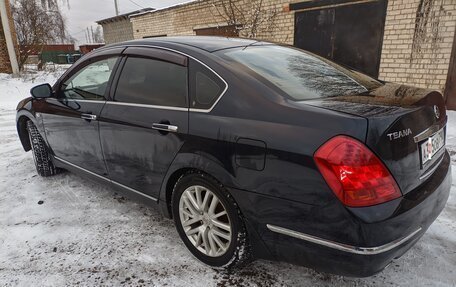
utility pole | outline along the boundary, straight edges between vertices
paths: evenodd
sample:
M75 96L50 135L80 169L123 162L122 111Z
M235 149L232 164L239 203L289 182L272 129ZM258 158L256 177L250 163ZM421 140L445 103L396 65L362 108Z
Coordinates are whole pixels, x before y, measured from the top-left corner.
M116 0L114 0L115 5L115 9L116 15L117 17L119 14L118 5L118 1Z
M9 19L7 11L6 2L7 0L0 0L0 14L1 22L5 36L6 43L10 62L11 63L12 73L14 74L18 74L19 72L19 67L17 59L12 35L11 30Z
M90 25L92 38L92 43L95 43L95 40L93 31L93 27L91 26Z
M88 27L85 29L87 29L88 41L89 44L90 42L90 32Z

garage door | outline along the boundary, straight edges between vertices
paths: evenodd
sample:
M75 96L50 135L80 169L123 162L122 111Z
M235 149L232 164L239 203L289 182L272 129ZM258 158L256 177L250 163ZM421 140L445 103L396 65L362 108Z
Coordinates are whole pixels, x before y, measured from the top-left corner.
M453 42L453 46L448 73L446 86L445 89L445 97L448 110L449 109L456 110L456 30L454 35Z
M386 0L376 0L368 2L348 3L344 1L344 5L337 5L317 7L312 7L312 2L320 4L325 1L315 1L305 2L305 9L295 12L295 37L294 42L295 46L305 49L327 58L361 71L374 77L378 76L380 61L387 4Z

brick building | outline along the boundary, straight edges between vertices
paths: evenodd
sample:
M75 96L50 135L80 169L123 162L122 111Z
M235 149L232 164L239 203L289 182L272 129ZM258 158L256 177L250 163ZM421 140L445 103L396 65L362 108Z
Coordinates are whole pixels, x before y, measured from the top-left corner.
M104 44L84 44L79 46L79 50L81 54L86 54L94 50L104 46Z
M133 32L132 24L129 19L129 16L135 14L155 10L151 8L144 8L146 9L139 10L124 14L112 17L97 21L96 23L102 25L104 35L105 43L109 44L117 42L125 41L134 39Z
M3 13L0 13L0 73L12 73L13 71L8 50L7 40L5 32L5 29L3 24L5 19L2 18ZM4 5L5 11L6 12L8 25L12 35L12 45L15 51L14 55L18 55L18 48L14 24L12 19L10 5L9 1L3 1L5 2L0 4Z
M263 11L274 14L273 24L270 29L259 29L256 38L290 44L305 49L347 65L383 80L442 90L445 94L449 107L456 108L456 53L455 49L456 17L456 0L263 0ZM222 3L230 0L199 0L162 9L132 13L127 17L131 24L134 39L161 36L186 35L208 35L245 36L246 30L239 30L234 27L241 27L247 23L238 22L231 26L227 25L226 14L222 13ZM231 0L236 6L247 14L256 8L251 4L259 1ZM105 39L109 38L105 31Z

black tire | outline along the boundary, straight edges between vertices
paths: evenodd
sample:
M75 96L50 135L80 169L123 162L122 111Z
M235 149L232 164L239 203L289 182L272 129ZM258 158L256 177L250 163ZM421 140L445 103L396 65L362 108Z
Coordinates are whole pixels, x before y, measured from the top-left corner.
M29 135L32 151L37 172L41 176L45 177L54 175L58 173L59 169L55 167L50 154L49 149L46 144L44 140L41 136L35 125L34 125L32 121L27 121L27 128Z
M183 242L194 256L202 262L214 268L221 269L226 269L241 268L251 261L250 247L244 221L239 209L233 198L222 185L209 175L195 171L191 171L181 176L177 181L173 189L172 202L172 208L173 216L177 230ZM195 185L204 187L208 189L217 196L224 208L229 219L229 223L231 227L231 240L228 247L220 257L209 256L197 249L187 236L182 225L179 209L179 204L184 191Z

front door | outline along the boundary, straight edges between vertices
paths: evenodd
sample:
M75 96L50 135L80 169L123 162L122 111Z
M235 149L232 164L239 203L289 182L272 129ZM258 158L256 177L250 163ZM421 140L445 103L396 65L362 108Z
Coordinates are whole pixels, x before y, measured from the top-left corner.
M100 137L110 178L113 182L147 195L157 198L163 178L175 156L182 146L188 131L188 109L187 58L183 56L163 50L148 48L138 48L132 47L125 50L120 74L116 78L117 84L112 101L108 101L101 114L100 127Z
M60 84L55 92L57 97L47 99L46 109L41 112L45 130L45 135L56 159L72 164L102 176L107 176L106 169L99 139L99 130L98 119L106 101L105 96L118 56L108 56L100 59L94 59L81 64L82 68L77 68L68 75Z

